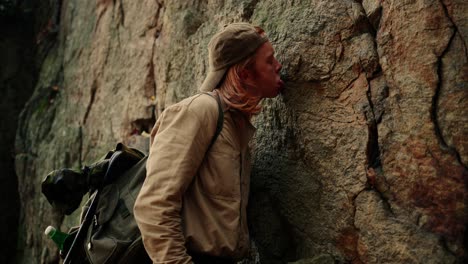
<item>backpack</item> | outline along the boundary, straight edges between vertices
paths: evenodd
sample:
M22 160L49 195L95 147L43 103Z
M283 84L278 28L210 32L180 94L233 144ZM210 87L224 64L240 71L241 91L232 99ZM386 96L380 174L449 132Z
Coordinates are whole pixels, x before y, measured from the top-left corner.
M101 159L89 166L85 166L81 171L72 170L67 168L53 171L47 175L42 184L42 192L53 207L64 214L70 214L78 208L84 194L89 193L90 197L82 208L79 226L71 228L60 252L60 256L64 259L64 264L85 263L97 264L114 263L124 264L135 263L152 263L144 248L140 231L134 218L133 207L136 199L146 177L146 162L148 157L140 151L126 146L119 142L115 149L109 152ZM216 131L207 151L209 150L221 132L224 118L219 96L216 96L219 114Z

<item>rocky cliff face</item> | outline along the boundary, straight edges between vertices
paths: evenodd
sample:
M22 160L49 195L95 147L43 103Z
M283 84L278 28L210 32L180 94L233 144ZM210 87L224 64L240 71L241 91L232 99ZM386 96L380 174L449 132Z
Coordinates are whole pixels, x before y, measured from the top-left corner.
M22 2L0 0L0 117L1 123L0 130L0 223L0 262L5 264L16 263L16 243L19 212L19 206L18 183L14 163L14 144L19 114L34 89L35 73L33 39L33 16L31 16L31 4L26 1Z
M60 225L64 229L77 223L75 214L66 218L53 212L40 192L40 182L49 170L61 167L78 167L94 160L121 141L142 147L146 142L141 132L148 130L165 107L197 92L208 68L206 46L211 36L226 22L247 21L263 26L276 49L277 57L283 64L282 76L286 83L284 94L278 98L264 101L264 112L254 119L258 131L252 144L255 163L253 172L250 216L251 230L264 263L461 263L466 255L466 187L468 154L467 73L468 4L464 0L360 1L269 1L247 0L225 1L100 0L86 3L66 1L53 2L60 15L57 38L47 40L53 45L44 59L34 94L23 111L17 134L16 168L21 199L20 246L23 250L21 263L56 263L58 258L55 248L41 233L48 224Z

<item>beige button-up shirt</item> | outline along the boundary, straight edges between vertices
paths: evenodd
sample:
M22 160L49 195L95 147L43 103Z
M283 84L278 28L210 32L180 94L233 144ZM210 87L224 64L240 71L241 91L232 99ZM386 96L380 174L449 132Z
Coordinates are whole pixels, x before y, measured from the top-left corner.
M247 224L246 210L248 198L250 177L250 160L248 143L256 129L240 112L225 110L222 131L210 150L207 149L215 133L218 116L218 106L216 100L207 95L198 94L169 107L165 110L157 121L151 133L151 144L149 157L147 163L147 176L135 204L134 211L136 220L141 231L145 248L154 263L191 263L191 257L187 254L187 250L194 252L226 257L241 258L249 251L249 236Z

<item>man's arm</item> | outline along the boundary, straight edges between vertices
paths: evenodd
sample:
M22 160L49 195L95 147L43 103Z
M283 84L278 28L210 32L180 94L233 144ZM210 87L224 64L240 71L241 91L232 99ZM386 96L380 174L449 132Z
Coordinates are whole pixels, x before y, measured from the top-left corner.
M174 107L168 108L160 118L155 128L157 132L153 139L147 164L147 177L137 198L134 210L136 220L141 231L145 247L150 257L154 263L191 263L191 258L187 253L181 223L181 217L182 197L196 174L210 142L216 123L206 124L206 119L202 120L185 106L174 105Z

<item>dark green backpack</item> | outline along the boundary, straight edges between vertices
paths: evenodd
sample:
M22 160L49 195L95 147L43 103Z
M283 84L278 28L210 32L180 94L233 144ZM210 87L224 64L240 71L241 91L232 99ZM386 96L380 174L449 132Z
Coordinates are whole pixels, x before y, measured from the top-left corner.
M60 253L61 257L65 259L64 263L152 263L144 249L139 230L133 216L133 205L147 173L145 168L147 156L135 149L129 148L119 142L114 150L110 151L99 161L79 171L67 169L56 170L48 174L42 184L42 191L54 208L65 214L70 214L78 208L83 196L89 192L90 197L83 207L79 226L71 229Z
M123 264L130 263L152 263L143 246L141 235L133 215L133 206L146 176L146 164L147 156L140 151L118 143L115 149L109 152L101 159L90 166L86 166L80 171L65 169L56 170L48 174L42 183L42 191L51 205L64 214L70 214L78 208L84 195L89 192L90 197L82 209L80 226L71 229L60 254L65 264L76 263L90 263L94 264L115 263ZM219 115L215 134L208 149L209 150L222 130L223 120L223 111L218 97L218 103Z

